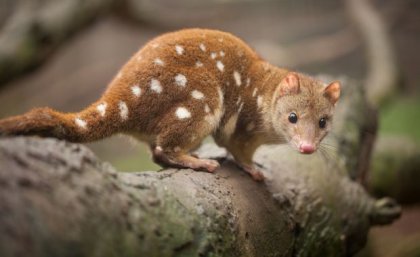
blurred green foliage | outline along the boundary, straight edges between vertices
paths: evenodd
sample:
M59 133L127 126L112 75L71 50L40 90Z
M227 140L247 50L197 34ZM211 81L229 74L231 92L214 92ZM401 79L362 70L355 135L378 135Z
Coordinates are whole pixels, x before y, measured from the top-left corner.
M139 149L133 153L135 154L124 155L126 156L120 156L111 161L113 166L120 171L155 171L161 169L161 167L152 161L151 153L147 150L147 146L145 144L141 143L138 148Z
M386 134L403 135L412 138L418 142L420 142L420 102L419 97L397 97L386 105L380 111L380 121L379 134Z

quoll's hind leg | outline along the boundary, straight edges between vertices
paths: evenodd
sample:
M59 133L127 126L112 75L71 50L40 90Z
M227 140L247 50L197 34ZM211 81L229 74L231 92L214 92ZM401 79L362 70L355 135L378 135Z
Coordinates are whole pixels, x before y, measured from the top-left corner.
M233 156L237 165L250 175L255 181L263 181L264 177L263 173L257 168L255 166L253 162L252 158L255 152L259 145L259 144L251 139L246 141L238 139L231 138L230 142L225 146L228 150Z
M170 86L171 95L167 95L166 108L159 118L154 121L156 125L153 128L153 132L157 133L155 143L155 148L152 150L154 161L164 166L188 168L196 170L204 170L210 172L214 172L219 166L218 161L206 159L201 159L191 155L190 151L200 144L204 138L213 132L220 122L223 112L224 95L213 73L204 70L198 71L194 68L181 70L174 78L175 84ZM190 74L195 74L194 77L186 75ZM165 91L164 91L161 97L165 97Z
M172 151L164 151L162 147L158 146L153 150L153 157L154 161L164 166L174 167L179 168L190 168L196 170L202 170L210 172L214 172L220 165L217 161L208 159L200 159L193 156L187 153L176 153Z
M200 121L195 119L178 119L171 116L164 120L168 123L172 123L171 126L166 126L167 130L158 135L155 146L152 150L153 158L155 162L163 166L182 168L190 168L196 170L202 170L210 172L214 172L220 165L216 160L204 159L197 158L197 157L190 154L190 151L200 144L204 138L212 132L213 126L204 119Z

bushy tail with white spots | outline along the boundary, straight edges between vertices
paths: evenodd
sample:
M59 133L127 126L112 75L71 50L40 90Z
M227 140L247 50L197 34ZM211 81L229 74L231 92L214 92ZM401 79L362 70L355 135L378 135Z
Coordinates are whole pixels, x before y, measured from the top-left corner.
M112 116L119 116L119 111L106 110L106 104L97 104L78 113L61 113L49 108L37 108L32 110L25 114L12 117L0 120L0 136L33 135L37 135L43 137L53 137L73 142L88 142L97 140L111 135L120 131L122 126L117 122L113 122ZM104 118L105 111L107 111L107 119Z

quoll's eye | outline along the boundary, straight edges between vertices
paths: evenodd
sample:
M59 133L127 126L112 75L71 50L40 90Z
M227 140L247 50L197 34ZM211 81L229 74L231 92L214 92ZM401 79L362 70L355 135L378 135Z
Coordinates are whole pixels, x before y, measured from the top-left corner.
M321 128L325 128L327 120L325 119L327 118L321 118L319 121L319 127Z
M290 112L288 119L290 123L296 123L298 119L296 114L293 112L291 114Z

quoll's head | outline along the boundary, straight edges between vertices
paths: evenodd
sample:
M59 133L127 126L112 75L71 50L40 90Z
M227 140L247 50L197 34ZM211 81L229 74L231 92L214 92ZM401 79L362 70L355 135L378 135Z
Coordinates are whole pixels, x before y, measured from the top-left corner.
M275 130L278 135L285 138L290 145L301 153L306 154L310 154L316 151L320 144L331 128L331 123L334 110L340 95L340 82L333 82L327 85L319 81L304 75L289 72L281 81L277 87L274 100L274 112L272 123Z

